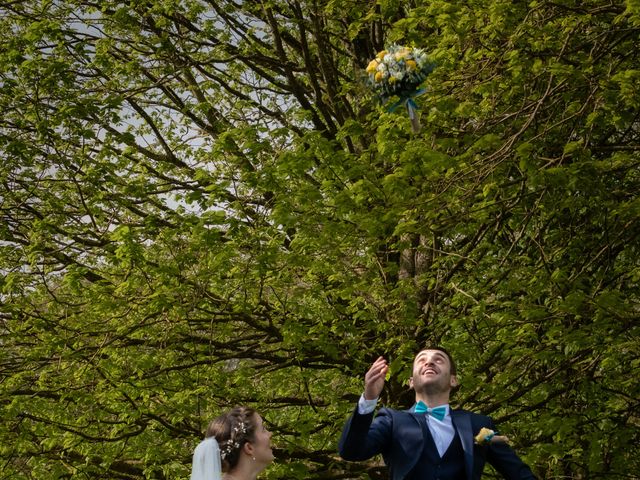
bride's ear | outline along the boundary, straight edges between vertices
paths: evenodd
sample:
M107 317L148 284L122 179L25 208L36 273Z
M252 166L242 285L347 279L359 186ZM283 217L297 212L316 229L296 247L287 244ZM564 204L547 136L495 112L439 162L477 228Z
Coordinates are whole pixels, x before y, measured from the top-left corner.
M244 453L251 457L254 457L254 448L253 444L249 441L246 441L244 444L242 450L243 448Z

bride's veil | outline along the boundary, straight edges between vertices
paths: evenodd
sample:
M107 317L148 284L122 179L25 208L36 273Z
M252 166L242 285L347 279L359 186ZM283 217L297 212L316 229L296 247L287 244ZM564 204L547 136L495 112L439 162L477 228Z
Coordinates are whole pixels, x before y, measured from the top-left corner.
M209 437L202 441L196 448L194 452L192 466L191 480L221 480L221 467L220 452L218 444L214 437Z

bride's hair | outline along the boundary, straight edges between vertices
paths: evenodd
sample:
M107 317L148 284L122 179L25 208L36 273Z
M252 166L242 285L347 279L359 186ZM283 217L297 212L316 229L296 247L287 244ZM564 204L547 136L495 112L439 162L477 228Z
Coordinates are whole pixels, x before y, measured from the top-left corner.
M238 463L241 450L245 443L252 440L253 442L256 428L256 411L249 407L240 407L235 407L235 408L213 420L209 425L206 434L206 438L214 437L218 443L220 451L220 455L223 472L227 472L234 468Z

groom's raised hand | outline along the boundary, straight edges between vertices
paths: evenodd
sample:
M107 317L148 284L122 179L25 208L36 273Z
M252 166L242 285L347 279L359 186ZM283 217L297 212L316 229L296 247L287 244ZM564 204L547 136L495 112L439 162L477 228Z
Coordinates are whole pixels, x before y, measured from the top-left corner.
M365 375L365 381L364 398L367 400L373 400L379 397L383 389L386 375L389 367L386 360L381 355L372 365Z

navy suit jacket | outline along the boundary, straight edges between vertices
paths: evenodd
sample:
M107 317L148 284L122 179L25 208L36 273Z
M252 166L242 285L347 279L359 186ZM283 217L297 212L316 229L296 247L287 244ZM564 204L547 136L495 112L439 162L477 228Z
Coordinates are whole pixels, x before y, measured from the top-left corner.
M390 472L392 480L403 480L415 466L424 447L423 431L420 424L420 414L404 411L382 408L375 417L373 413L362 415L356 409L345 425L339 444L339 454L346 460L360 461L368 459L378 454L382 454L386 465L390 468ZM535 478L528 466L524 464L511 448L503 443L494 443L484 446L474 445L474 437L482 427L496 430L492 421L489 417L462 410L451 410L452 422L460 438L464 452L466 480L480 480L484 466L487 461L508 480L534 480Z

